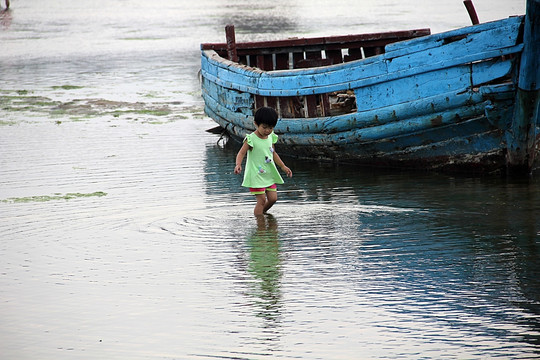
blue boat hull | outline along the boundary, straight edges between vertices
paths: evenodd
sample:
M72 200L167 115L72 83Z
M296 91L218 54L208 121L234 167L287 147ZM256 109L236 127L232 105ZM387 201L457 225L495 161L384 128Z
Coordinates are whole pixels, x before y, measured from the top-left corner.
M202 48L202 86L206 113L237 140L254 130L252 112L261 105L274 106L282 115L274 131L280 136L279 153L304 158L356 163L368 165L484 173L504 170L508 167L509 135L516 118L516 98L519 91L519 71L525 45L523 41L523 24L526 17L520 16L386 45L382 54L332 65L298 69L266 70L228 60L213 50ZM526 167L528 171L534 165L530 157L536 156L540 122L538 112L538 90L533 88L533 112L528 115ZM353 110L333 114L327 102L332 97L354 99ZM291 115L294 104L300 104L296 114Z

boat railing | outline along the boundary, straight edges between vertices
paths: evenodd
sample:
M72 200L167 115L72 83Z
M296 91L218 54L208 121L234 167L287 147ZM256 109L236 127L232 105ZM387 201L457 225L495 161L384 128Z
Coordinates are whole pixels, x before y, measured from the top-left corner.
M219 56L243 65L258 68L264 71L272 71L309 68L332 65L363 59L385 53L385 46L397 42L430 35L430 29L420 29L351 35L307 38L294 38L282 40L249 42L235 42L234 25L226 25L226 43L201 43L201 50L214 50ZM330 93L298 96L286 96L280 97L255 95L255 108L266 106L276 108L281 118L311 118L350 113L356 111L356 99L353 91L342 91Z
M235 43L234 38L234 28L230 24L227 30L227 43L201 43L201 50L214 50L220 56L247 66L256 67L266 71L313 67L336 64L365 58L384 53L385 46L392 43L429 35L431 34L430 29L421 29L352 35L306 38L293 38L284 40L249 42L243 42Z

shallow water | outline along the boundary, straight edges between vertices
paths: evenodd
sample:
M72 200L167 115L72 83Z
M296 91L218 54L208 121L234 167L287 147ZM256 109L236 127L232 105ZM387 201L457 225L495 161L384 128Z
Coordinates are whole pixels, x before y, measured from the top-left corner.
M295 176L280 187L279 199L270 216L258 221L252 215L254 201L240 186L240 177L233 174L235 148L206 131L215 125L204 115L197 74L199 67L199 43L224 41L223 25L235 22L238 40L350 33L428 27L437 32L469 24L462 2L394 1L331 2L307 1L263 3L250 1L90 1L12 1L12 10L0 16L0 302L0 352L2 359L254 359L537 358L540 354L540 189L537 173L531 179L469 178L287 161ZM476 1L481 22L524 12L524 1Z

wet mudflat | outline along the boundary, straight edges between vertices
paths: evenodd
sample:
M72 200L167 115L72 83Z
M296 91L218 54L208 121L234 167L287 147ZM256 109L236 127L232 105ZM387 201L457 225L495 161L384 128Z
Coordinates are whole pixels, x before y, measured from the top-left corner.
M540 189L537 173L531 179L511 180L497 177L471 178L426 173L377 170L287 160L295 176L280 187L280 199L269 216L258 220L252 216L253 200L240 186L241 178L233 174L235 147L204 131L215 125L204 115L197 77L199 42L223 41L223 25L235 21L239 38L320 35L332 28L332 35L429 26L436 32L468 24L462 3L436 10L429 3L381 1L344 6L320 1L277 2L264 6L250 1L234 2L129 1L83 3L63 0L12 2L12 10L1 17L0 96L0 352L5 359L254 359L537 358L540 352ZM521 13L525 5L476 1L481 21Z

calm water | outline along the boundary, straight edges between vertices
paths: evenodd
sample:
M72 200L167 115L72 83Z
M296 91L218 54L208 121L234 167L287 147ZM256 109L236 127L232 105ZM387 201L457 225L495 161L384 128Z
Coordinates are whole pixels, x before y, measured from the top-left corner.
M233 174L235 148L217 141L219 137L204 131L215 125L204 115L197 76L200 43L223 41L225 23L236 23L238 40L354 33L429 27L438 32L470 24L461 1L368 0L352 2L307 1L131 0L104 1L40 0L12 0L12 11L0 15L0 354L1 359L438 359L539 358L540 352L540 175L520 181L495 178L465 178L433 174L383 171L288 161L295 175L280 187L280 199L271 216L258 222L252 215L253 199L240 186L241 178ZM524 12L524 0L475 0L481 22Z

